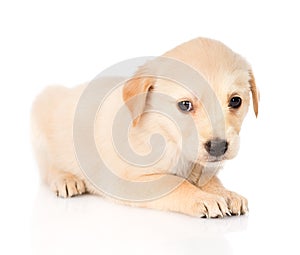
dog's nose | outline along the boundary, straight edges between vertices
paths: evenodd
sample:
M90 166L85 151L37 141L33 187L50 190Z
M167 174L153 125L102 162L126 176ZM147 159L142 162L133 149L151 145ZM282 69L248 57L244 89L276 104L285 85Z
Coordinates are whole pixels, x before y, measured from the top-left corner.
M225 154L228 148L228 143L227 141L222 139L216 138L217 139L213 139L205 143L205 146L204 146L207 152L212 156L217 157L221 156Z

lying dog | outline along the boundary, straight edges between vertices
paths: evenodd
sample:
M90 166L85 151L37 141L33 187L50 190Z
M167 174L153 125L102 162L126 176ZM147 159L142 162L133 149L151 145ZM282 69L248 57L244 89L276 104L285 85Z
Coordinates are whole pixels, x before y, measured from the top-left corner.
M180 63L199 73L206 87L199 84L190 88L168 78L143 75L147 67L147 63L131 78L108 93L98 110L94 120L93 138L99 156L113 175L123 180L116 182L102 174L97 177L97 170L88 175L78 160L74 135L77 131L74 125L79 101L88 87L88 83L71 89L60 86L53 86L46 89L35 101L32 112L32 139L42 177L59 197L70 197L88 192L105 196L124 204L156 209L173 211L200 217L222 217L226 215L236 215L245 214L248 210L247 200L236 193L226 190L216 176L224 161L232 158L237 154L239 146L239 134L242 122L248 110L251 93L255 114L258 115L258 94L250 65L240 56L218 41L202 38L198 38L183 44L164 54L164 58ZM157 150L161 156L152 158L136 163L129 162L118 150L125 144L129 145L131 151L142 158ZM126 195L130 188L121 185L126 182L139 183L139 190L130 190L131 196ZM105 87L114 83L114 78L104 78ZM84 159L89 157L88 147L79 146L85 154ZM163 139L163 146L162 140L152 141L153 134L159 134ZM109 191L97 187L97 180L106 186ZM83 141L86 133L80 130L78 137ZM126 139L118 138L121 132L126 133ZM117 117L119 110L123 110L122 117ZM126 118L130 118L130 125L126 125ZM183 68L175 68L174 74ZM152 182L152 186L146 185Z

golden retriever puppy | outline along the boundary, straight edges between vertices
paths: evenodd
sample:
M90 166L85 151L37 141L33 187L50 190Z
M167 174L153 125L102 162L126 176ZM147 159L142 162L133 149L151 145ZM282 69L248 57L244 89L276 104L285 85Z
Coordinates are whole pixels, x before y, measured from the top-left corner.
M239 133L244 118L248 110L251 94L255 114L258 115L258 95L251 67L244 59L220 42L204 38L197 38L179 46L159 57L147 61L130 79L114 76L101 76L88 84L84 84L71 89L60 86L47 87L37 98L32 108L32 135L33 145L42 178L59 197L70 197L88 192L101 195L123 204L177 212L199 217L219 217L244 214L248 211L247 200L236 193L225 189L216 175L226 161L236 156L239 148Z

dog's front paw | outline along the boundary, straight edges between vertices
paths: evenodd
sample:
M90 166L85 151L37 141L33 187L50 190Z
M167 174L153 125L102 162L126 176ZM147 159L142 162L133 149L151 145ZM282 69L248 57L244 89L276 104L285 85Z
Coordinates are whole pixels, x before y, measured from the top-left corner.
M63 173L56 176L52 181L50 185L51 189L55 192L57 196L65 198L83 194L86 190L85 187L84 182L74 175L72 174L67 173Z
M234 192L225 190L222 194L222 197L226 200L229 210L232 215L241 215L245 214L249 211L248 208L248 203L247 199L240 195Z
M193 207L196 212L197 216L201 217L212 218L216 218L223 217L230 214L226 201L222 196L215 195L213 194L203 193L198 197L196 199Z

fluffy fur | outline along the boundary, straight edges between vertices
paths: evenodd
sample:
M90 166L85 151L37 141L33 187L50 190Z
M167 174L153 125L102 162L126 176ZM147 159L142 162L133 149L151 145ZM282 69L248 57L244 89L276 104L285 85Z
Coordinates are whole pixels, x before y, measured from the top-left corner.
M224 161L232 158L237 154L239 146L239 133L243 120L247 113L251 94L255 113L258 114L258 95L252 70L249 64L240 56L220 42L204 38L198 38L181 45L164 54L163 56L181 61L201 73L212 89L222 109L222 114L214 114L216 101L208 102L205 108L202 106L201 99L205 93L202 86L196 91L188 91L174 82L156 78L134 78L111 93L101 107L95 119L95 141L99 153L109 167L120 177L133 181L146 181L161 177L165 177L166 182L171 181L175 178L180 184L171 192L153 200L136 202L125 200L120 202L130 205L179 212L193 216L220 217L233 214L243 214L248 211L247 200L243 197L224 188L218 178L212 175L210 169L218 170ZM103 192L95 188L79 167L74 150L72 132L73 119L77 103L87 84L70 89L60 86L48 87L39 95L34 103L32 113L32 140L42 178L59 197L70 197L88 192L106 196ZM146 168L131 164L123 160L114 149L111 130L118 111L126 103L128 115L133 121L128 133L128 141L134 152L143 155L150 154L152 149L150 139L153 134L159 134L164 137L165 147L163 156L150 168ZM228 141L228 148L225 154L216 158L211 156L205 148L205 144L216 137ZM156 112L150 110L162 103L180 122L184 132L180 133L178 129L170 119ZM196 127L200 146L183 150L179 141L193 139L188 130L192 124ZM192 101L194 110L189 113L183 113L178 110L177 103L182 99ZM232 95L239 95L242 99L242 106L237 109L231 109L227 106ZM157 97L158 93L167 95L171 100L163 101ZM145 95L135 100L135 96L141 94ZM107 77L107 83L111 82ZM196 153L196 157L190 157Z

